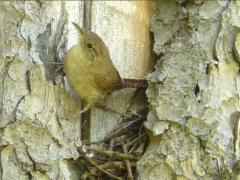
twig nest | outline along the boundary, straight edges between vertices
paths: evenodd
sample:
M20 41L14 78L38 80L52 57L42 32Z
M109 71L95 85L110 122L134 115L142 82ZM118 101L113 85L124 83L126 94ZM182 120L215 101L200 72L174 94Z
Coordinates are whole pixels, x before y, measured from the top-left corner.
M240 63L240 33L238 33L235 39L233 50L234 55L236 60Z

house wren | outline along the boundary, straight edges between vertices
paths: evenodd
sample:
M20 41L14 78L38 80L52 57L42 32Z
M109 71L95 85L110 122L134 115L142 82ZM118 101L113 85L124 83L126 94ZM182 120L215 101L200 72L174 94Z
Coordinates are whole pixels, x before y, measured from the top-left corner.
M70 85L75 93L82 99L86 102L85 107L79 112L82 113L88 110L97 103L105 98L105 96L115 90L123 88L126 84L128 86L130 85L135 86L137 82L129 80L122 80L118 72L114 66L111 60L108 49L103 41L96 33L88 31L83 31L77 24L73 23L79 35L79 42L68 50L64 60L64 67L66 76Z

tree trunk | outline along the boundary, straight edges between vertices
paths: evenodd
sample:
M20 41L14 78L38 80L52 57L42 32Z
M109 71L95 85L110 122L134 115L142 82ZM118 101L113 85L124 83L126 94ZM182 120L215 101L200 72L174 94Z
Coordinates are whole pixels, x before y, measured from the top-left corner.
M58 1L49 1L45 2L35 1L25 1L5 2L0 3L1 40L0 83L0 108L1 112L0 121L0 130L1 164L0 179L78 179L80 171L74 165L70 159L76 159L79 155L77 148L80 144L80 124L79 117L73 115L79 112L80 105L77 101L73 101L71 97L66 92L61 75L55 71L55 65L50 63L62 58L66 48L65 46L67 38L62 35L67 33L65 27L67 20L67 11L77 14L71 6ZM74 2L76 6L79 2Z
M141 180L152 179L238 179L239 169L239 149L240 145L239 140L239 119L240 115L239 96L239 41L240 25L240 1L203 0L181 1L175 1L160 0L157 5L158 9L152 19L151 26L155 41L154 50L159 56L155 71L149 76L150 86L147 92L148 99L151 109L145 126L150 132L150 143L144 156L138 164L138 172L139 170Z
M145 79L152 67L151 50L151 40L149 32L149 22L153 8L151 1L92 1L61 1L6 1L0 3L0 38L1 42L0 57L0 179L4 180L13 179L63 179L76 180L80 178L84 170L84 165L75 160L80 157L77 148L81 146L81 140L88 138L92 141L100 140L120 122L120 115L112 112L107 112L98 108L93 108L91 113L83 117L88 123L88 133L81 132L81 118L76 115L81 107L80 101L72 95L63 74L56 72L57 67L53 62L62 61L67 49L76 43L78 39L77 34L70 22L75 22L86 28L99 34L107 44L112 60L123 78ZM145 126L149 134L150 141L144 155L137 165L140 180L167 179L238 179L240 171L239 157L240 153L239 129L240 107L239 102L240 22L240 1L204 0L159 0L156 4L157 9L151 19L151 30L154 35L154 50L159 57L154 71L148 76L149 86L146 100L143 93L134 100L134 105L130 109L135 111L146 105L148 100L150 109ZM126 108L134 95L134 90L128 89L114 93L106 99L105 105L121 113L125 113Z
M92 109L90 116L84 116L89 124L89 135L81 131L81 118L75 115L81 110L81 104L74 94L70 97L71 92L62 74L56 71L57 67L52 63L62 61L67 49L78 42L78 35L71 22L79 23L83 28L94 31L100 35L107 44L114 64L124 78L144 79L152 68L151 53L151 45L149 29L151 12L150 3L146 1L138 2L118 2L76 1L72 2L48 1L20 1L12 2L0 2L1 41L0 82L0 108L1 112L0 121L0 174L1 179L67 179L76 180L81 177L83 165L74 160L80 157L77 148L81 146L81 140L88 138L92 141L100 140L121 121L119 114L109 112L96 108ZM125 108L134 94L134 90L128 89L115 93L106 99L106 105L121 113L125 113ZM146 98L143 92L130 108L133 112L146 104Z

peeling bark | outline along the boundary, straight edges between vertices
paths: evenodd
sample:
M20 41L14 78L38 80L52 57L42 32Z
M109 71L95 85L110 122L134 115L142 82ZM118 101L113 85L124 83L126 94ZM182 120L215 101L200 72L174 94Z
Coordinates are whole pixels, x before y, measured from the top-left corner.
M0 2L0 23L5 25L0 27L0 37L1 41L0 56L0 148L0 171L1 179L80 179L84 166L76 159L80 157L77 149L81 144L81 138L80 117L76 116L80 109L80 103L77 98L73 98L68 95L71 91L62 75L55 71L56 67L51 63L62 61L67 50L79 40L77 34L70 22L75 22L86 28L97 32L108 44L113 62L117 65L124 77L128 74L139 78L145 78L152 63L149 61L150 55L149 23L150 13L147 2L113 2L95 2L81 1L77 2L51 1L24 1L8 2ZM119 121L120 116L94 109L91 118L86 120L97 123L91 129L91 139L100 139L113 129ZM117 111L123 110L134 94L132 90L127 90L107 100L109 105L116 107ZM139 100L135 101L132 109L145 105L146 98L142 100L144 93L139 93ZM115 23L118 18L122 18L118 26L118 31L115 30ZM110 20L104 16L111 16L114 11L119 12ZM128 27L124 24L127 20L132 25ZM136 70L126 71L130 67L135 67ZM123 67L130 61L129 67ZM125 32L131 31L130 36ZM106 15L104 9L108 10ZM102 17L105 24L102 24ZM97 8L101 6L101 11ZM141 53L136 53L141 49Z
M56 73L53 65L47 63L62 60L64 52L66 51L64 46L66 33L67 10L64 2L56 2L19 1L15 2L0 2L1 24L5 24L1 28L0 38L3 43L1 44L0 79L0 94L0 119L1 137L0 135L1 162L0 179L64 179L78 179L81 174L75 170L79 167L71 161L78 157L77 147L80 146L80 124L79 117L74 116L79 110L80 104L72 99L67 93L63 84L62 75Z
M239 9L239 1L220 1L216 0L208 1L169 1L161 0L158 4L158 10L152 18L152 30L154 34L155 41L154 48L155 52L161 55L157 62L156 69L149 77L150 87L147 92L151 110L145 125L150 130L151 142L143 158L138 164L138 169L140 173L140 179L226 179L239 178L234 168L239 159L239 132L238 128L239 116L239 92L238 88L239 76L239 65L233 55L233 51L234 41L237 41L236 36L240 32Z

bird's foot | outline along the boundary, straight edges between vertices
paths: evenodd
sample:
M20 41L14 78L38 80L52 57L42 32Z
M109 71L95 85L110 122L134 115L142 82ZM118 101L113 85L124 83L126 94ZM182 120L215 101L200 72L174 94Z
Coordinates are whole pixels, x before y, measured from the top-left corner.
M132 116L132 114L128 113L122 113L118 111L108 107L100 104L96 104L95 107L102 109L105 111L111 112L119 115L124 118L128 118Z

